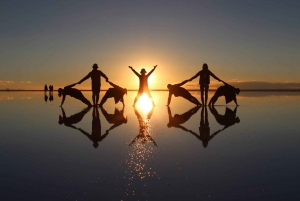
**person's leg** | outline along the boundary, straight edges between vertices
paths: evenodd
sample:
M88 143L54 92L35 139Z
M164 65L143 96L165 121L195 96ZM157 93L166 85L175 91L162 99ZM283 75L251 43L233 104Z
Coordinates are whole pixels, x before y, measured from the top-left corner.
M96 101L95 99L96 102L96 106L98 104L99 100L99 96L100 92L96 93Z
M149 88L146 92L145 90L146 95L151 99L153 106L154 104L155 106L154 101L150 93Z
M214 105L215 103L218 99L218 95L216 94L214 94L214 95L211 99L209 103L209 105Z
M137 96L135 98L133 106L135 106L136 103L142 94L144 92L141 90L139 90Z
M94 107L96 104L95 105L96 97L96 93L94 92L92 92L92 99Z
M99 105L100 107L106 102L109 97L108 98L107 92L102 99Z
M209 86L206 86L205 89L205 105L207 105L208 96L208 92Z
M78 99L90 107L92 106L92 105L89 100L86 99L82 93L81 93L77 99Z
M204 86L200 85L201 96L201 100L203 106L204 104Z

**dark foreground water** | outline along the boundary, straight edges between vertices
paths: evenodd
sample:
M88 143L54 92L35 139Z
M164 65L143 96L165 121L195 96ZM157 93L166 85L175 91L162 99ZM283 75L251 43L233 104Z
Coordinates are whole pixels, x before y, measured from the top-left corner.
M152 92L156 105L153 109L141 101L135 110L132 105L136 92L128 92L124 111L120 103L115 105L112 99L104 105L104 109L88 109L80 102L67 96L63 109L59 107L61 99L54 93L54 100L45 102L44 92L0 92L0 200L8 201L13 200L131 200L300 200L299 190L300 186L300 93L264 92L243 92L237 97L240 105L237 109L233 104L225 106L223 97L214 108L204 107L196 108L191 104L180 98L173 98L170 108L166 107L168 92ZM91 101L91 92L84 92L85 96ZM199 93L194 93L195 96L199 99Z

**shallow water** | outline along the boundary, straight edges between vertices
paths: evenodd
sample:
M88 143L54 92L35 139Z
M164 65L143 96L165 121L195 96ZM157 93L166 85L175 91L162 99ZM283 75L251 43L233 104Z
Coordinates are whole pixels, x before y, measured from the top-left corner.
M169 109L166 105L168 92L152 92L156 104L154 108L138 105L135 111L132 105L136 92L128 92L123 113L121 103L115 105L112 99L108 100L104 106L105 111L100 109L88 109L79 101L67 96L63 109L66 115L59 123L59 115L63 116L63 110L59 107L61 99L54 93L54 100L45 102L44 92L0 92L0 122L1 127L0 144L0 200L299 200L300 139L299 134L300 124L300 93L290 92L243 92L238 96L239 108L230 103L226 108L224 99L219 99L215 108L203 107L198 108L181 98L173 98ZM84 92L85 96L91 101L91 92ZM199 93L193 91L193 95L199 99Z

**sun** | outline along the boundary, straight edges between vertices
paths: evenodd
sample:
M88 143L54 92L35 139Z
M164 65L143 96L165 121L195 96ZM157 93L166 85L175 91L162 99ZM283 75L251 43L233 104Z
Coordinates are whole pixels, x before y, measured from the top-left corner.
M140 95L140 97L137 103L137 107L145 114L148 114L151 110L153 107L153 105L151 100L144 92L141 97Z

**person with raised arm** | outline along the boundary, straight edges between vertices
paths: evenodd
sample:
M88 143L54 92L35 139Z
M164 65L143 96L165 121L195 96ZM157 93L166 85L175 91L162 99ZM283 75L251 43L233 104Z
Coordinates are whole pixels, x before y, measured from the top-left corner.
M108 98L114 98L115 104L116 104L120 101L123 105L124 108L124 101L123 97L126 93L127 95L127 89L125 88L121 88L120 86L113 84L115 83L109 82L108 82L112 87L113 85L113 88L109 88L106 92L99 105L101 108L105 102L106 102Z
M195 97L191 95L189 91L182 87L181 86L187 83L190 80L186 80L180 83L176 84L173 85L169 84L167 86L168 90L169 88L169 93L167 105L169 106L171 101L171 100L173 93L175 97L181 96L182 97L198 106L202 105L201 104Z
M89 78L91 78L92 82L92 95L93 105L96 106L97 106L99 100L99 96L101 87L101 77L105 78L106 80L106 82L108 82L108 78L102 71L98 70L98 66L97 64L93 64L93 70L86 76L77 83L78 84L80 84Z
M68 95L72 97L81 101L90 107L93 105L84 97L84 96L80 90L73 88L71 88L77 84L75 83L76 84L69 85L63 88L64 89L60 88L58 90L58 95L59 97L63 96L62 101L60 106L61 108L64 103L66 96Z
M129 66L129 67L139 78L139 88L138 93L134 101L133 107L136 103L142 94L145 93L151 100L153 105L155 105L152 97L150 93L150 91L148 87L148 78L153 72L156 69L157 65L155 65L153 69L147 74L145 73L147 73L145 69L141 69L140 74L133 69L133 67Z
M196 75L189 79L189 81L191 81L199 76L200 76L199 82L201 94L201 101L203 105L207 105L208 93L210 81L210 76L211 76L220 82L221 80L216 76L208 69L208 65L205 63L204 63L201 71L199 71ZM205 103L204 100L205 99ZM205 95L205 98L204 97Z

